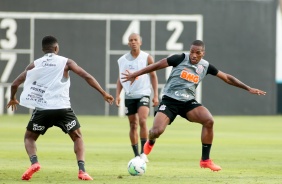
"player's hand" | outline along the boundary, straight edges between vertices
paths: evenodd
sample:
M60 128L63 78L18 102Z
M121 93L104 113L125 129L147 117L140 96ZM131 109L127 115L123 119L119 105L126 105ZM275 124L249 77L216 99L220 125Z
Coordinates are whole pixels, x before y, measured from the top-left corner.
M131 73L127 70L126 69L126 73L122 73L123 77L120 78L124 80L121 82L125 82L130 81L130 85L131 84L135 81L136 77L135 75L134 77L134 73Z
M104 95L104 100L108 102L108 103L112 105L114 101L114 97L111 95L107 93Z
M258 95L266 95L266 92L255 88L250 88L249 91L250 93Z
M158 106L159 102L159 100L158 96L154 96L153 100L152 98L153 105L152 106L154 107Z
M120 105L120 97L119 96L117 97L116 98L115 102L117 107L121 106Z
M15 99L11 100L10 100L7 105L6 107L7 109L11 107L12 111L18 110L17 109L17 105L20 103Z

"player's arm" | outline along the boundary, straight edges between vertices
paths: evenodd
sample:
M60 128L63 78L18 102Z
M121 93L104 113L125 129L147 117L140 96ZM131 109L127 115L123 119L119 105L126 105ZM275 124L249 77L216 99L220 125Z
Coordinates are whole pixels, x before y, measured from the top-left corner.
M115 103L116 101L116 106L118 106L119 108L120 102L120 94L123 88L120 81L120 77L118 77L116 85L116 99Z
M161 69L165 68L169 66L167 60L167 58L166 58L159 60L159 61L149 65L144 68L133 73L131 73L127 71L127 73L122 73L123 77L120 79L123 79L123 82L131 81L131 85L134 82L135 78L141 75L155 71Z
M11 107L13 111L17 109L17 104L19 104L19 103L16 98L16 94L19 86L25 81L26 77L27 71L32 69L33 67L34 69L34 62L33 62L31 63L30 63L22 73L12 82L11 87L10 100L7 105L6 107L8 108Z
M225 82L229 84L246 90L253 94L261 95L265 95L267 93L263 91L255 88L253 88L245 84L241 81L235 77L229 74L225 73L221 71L217 71L219 72L215 75L219 78Z
M111 104L113 103L114 99L114 98L105 91L103 89L98 82L92 75L87 72L82 68L76 64L77 63L70 59L69 58L66 65L66 69L72 71L81 77L86 80L86 81L90 86L94 88L103 95L105 101L106 101Z
M154 93L152 101L153 103L153 107L156 107L157 106L159 102L158 93L158 79L155 71L151 71L153 72L150 72L150 78L152 86ZM149 55L147 60L148 64L149 65L150 65L154 63L154 61L153 57Z

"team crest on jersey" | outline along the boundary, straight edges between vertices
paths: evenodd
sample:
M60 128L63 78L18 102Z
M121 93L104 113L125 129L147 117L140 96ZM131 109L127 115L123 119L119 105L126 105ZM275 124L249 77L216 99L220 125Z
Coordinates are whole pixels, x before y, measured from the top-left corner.
M200 74L202 73L204 69L203 65L198 65L196 71L199 75Z

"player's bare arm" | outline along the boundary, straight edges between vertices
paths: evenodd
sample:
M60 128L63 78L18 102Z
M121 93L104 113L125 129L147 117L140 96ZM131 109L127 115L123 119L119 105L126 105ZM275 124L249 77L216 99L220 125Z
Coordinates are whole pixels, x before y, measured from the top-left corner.
M153 71L159 70L165 68L169 66L167 62L167 59L166 58L159 60L159 61L149 65L146 67L133 73L130 73L128 70L127 73L122 73L123 77L120 79L123 79L122 83L123 82L131 81L131 85L134 82L136 77L142 75L146 73L149 73Z
M151 106L155 107L159 104L158 89L158 79L155 71L151 71L153 72L150 72L150 78L154 94L153 97L152 101L153 103L153 105ZM148 61L148 65L150 65L154 63L154 61L153 57L149 55L147 61Z
M266 93L267 92L254 88L253 88L245 84L238 79L233 76L229 74L227 74L221 71L219 71L217 75L217 77L218 77L224 81L229 84L246 90L253 94L261 95L265 95Z
M16 94L19 86L25 81L26 77L27 71L32 69L33 67L34 69L34 62L33 62L29 64L26 68L13 82L11 86L11 91L10 100L7 105L6 108L10 108L11 106L12 111L16 110L17 109L17 105L19 104L18 100L16 98Z
M117 107L121 106L120 105L120 94L123 87L122 87L119 76L117 80L116 93L116 101L115 102Z
M111 95L106 92L105 92L96 79L82 68L76 64L77 63L70 59L68 59L65 70L70 70L72 71L81 77L84 78L89 85L94 88L103 95L105 101L106 101L111 104L113 103L114 99Z

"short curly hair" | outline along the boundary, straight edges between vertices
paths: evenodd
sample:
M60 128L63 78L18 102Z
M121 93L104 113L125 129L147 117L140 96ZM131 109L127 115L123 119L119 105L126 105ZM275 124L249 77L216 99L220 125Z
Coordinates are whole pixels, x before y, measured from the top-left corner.
M203 41L199 40L194 40L196 41L193 41L191 45L200 46L204 49L202 50L205 50L205 45Z
M54 44L58 43L57 39L53 36L47 35L49 36L45 36L42 40L42 46L43 50L52 50L52 48L54 45Z

